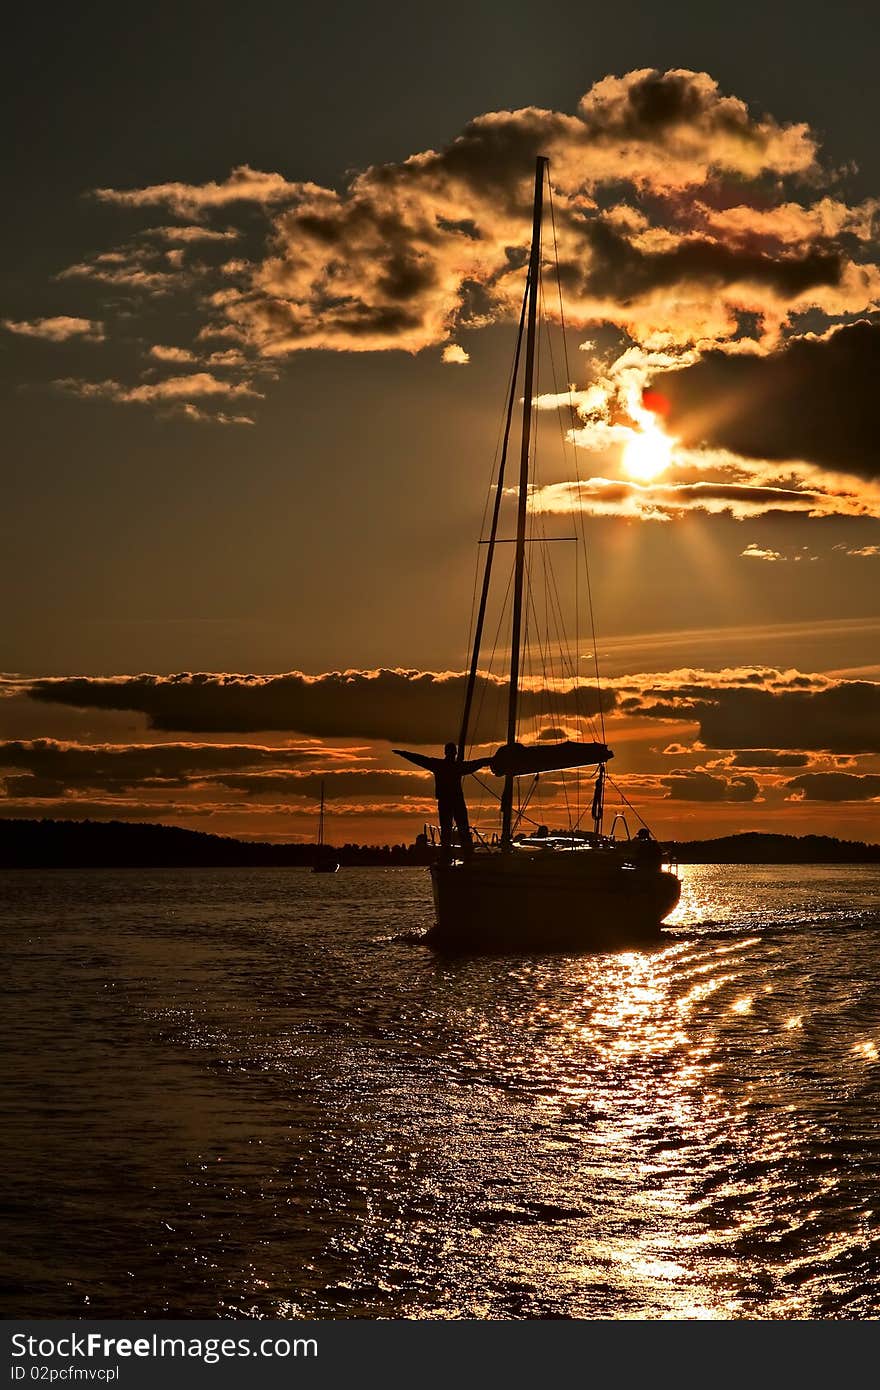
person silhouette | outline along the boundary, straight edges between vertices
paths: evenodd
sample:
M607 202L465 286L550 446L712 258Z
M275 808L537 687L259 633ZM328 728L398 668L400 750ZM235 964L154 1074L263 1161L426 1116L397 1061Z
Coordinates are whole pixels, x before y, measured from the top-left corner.
M451 858L454 825L458 830L462 849L465 855L472 853L473 848L467 808L462 787L462 778L490 765L491 758L467 760L459 759L457 745L452 741L445 744L443 758L430 757L404 750L394 749L394 753L433 773L441 835L441 847Z
M662 849L647 827L643 827L637 833L632 843L632 848L638 866L646 869L659 870L662 862Z

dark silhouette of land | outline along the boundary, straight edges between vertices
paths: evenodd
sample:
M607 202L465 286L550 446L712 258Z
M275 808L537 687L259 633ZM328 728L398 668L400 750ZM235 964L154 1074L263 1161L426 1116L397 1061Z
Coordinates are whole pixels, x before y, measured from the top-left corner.
M313 867L318 848L315 844L244 841L176 827L150 823L0 819L0 868ZM796 836L750 832L713 839L666 843L670 853L682 863L777 864L880 863L880 845L842 840L826 836ZM342 866L425 865L432 859L431 848L419 839L415 843L379 846L347 844L336 847Z
M678 842L668 841L664 845L680 863L790 864L880 863L880 845L819 835L797 836L757 832L744 832L719 838Z
M9 820L0 820L0 867L313 867L320 848L316 843L277 843L241 840L162 824L108 821ZM431 859L425 844L366 846L351 844L335 847L342 865L427 864Z

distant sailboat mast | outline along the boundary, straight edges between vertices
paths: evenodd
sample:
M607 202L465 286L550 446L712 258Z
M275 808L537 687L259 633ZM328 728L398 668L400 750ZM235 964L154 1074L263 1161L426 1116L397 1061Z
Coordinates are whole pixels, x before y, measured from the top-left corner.
M541 262L541 233L544 177L548 162L547 157L539 156L536 163L532 238L529 268L527 329L523 395L523 408L513 600L512 635L508 707L507 742L510 746L516 741L521 649L522 612L525 568L525 552L534 367L538 298ZM514 775L508 774L505 779L501 802L502 816L501 847L509 849L512 844Z
M320 785L320 803L318 823L316 852L312 871L319 873L335 873L340 867L339 857L336 851L332 846L325 844L324 836L325 816L325 782L322 778Z

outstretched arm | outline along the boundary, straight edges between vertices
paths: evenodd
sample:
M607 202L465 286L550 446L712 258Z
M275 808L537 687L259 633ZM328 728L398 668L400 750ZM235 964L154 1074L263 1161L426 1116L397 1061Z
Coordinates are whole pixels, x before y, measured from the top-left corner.
M489 766L491 762L491 758L484 758L460 762L458 765L463 776L474 773L481 769Z
M433 772L439 760L416 753L397 749L392 749L393 752L416 765Z

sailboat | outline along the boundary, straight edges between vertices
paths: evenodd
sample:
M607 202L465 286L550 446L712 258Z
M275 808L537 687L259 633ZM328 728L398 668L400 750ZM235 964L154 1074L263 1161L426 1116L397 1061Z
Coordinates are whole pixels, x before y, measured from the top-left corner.
M340 863L336 849L324 842L325 810L325 783L322 779L320 786L320 803L316 852L313 867L313 873L336 873L340 867Z
M613 949L658 940L662 921L676 906L681 892L677 873L646 826L632 839L614 837L614 830L626 817L618 812L610 836L603 833L608 765L614 754L604 741L604 715L601 719L601 737L590 743L571 739L549 741L545 729L537 742L524 743L519 736L524 679L523 658L530 599L527 564L529 497L532 484L532 416L534 405L536 347L541 285L543 201L549 161L541 155L536 162L531 247L511 378L494 500L457 747L448 747L447 757L456 756L463 775L476 766L466 760L495 553L509 441L518 387L521 347L525 343L516 534L512 584L506 740L488 761L492 774L502 780L500 833L472 838L468 827L455 844L449 822L430 868L436 917L427 939L441 950L516 952ZM593 830L550 831L542 825L528 835L518 829L530 795L516 794L523 778L532 778L532 790L543 774L579 768L596 769L590 808ZM418 754L409 760L426 764Z

